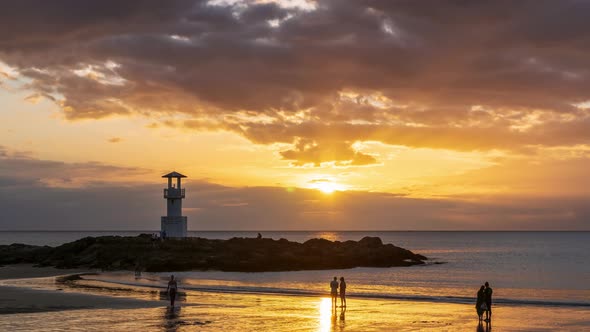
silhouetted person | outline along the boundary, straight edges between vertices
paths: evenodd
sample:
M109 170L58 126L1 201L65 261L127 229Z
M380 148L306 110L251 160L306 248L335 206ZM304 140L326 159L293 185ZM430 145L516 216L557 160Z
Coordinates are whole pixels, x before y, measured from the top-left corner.
M341 302L341 307L346 307L346 283L343 276L340 279L339 289Z
M257 239L262 239L262 237L261 233L258 233L257 235Z
M151 237L151 239L152 247L156 247L157 246L157 242L159 242L160 238L160 233L153 233Z
M486 308L485 303L485 286L482 285L477 293L477 298L475 307L480 321L481 321L483 317L483 312L486 310L483 308Z
M332 303L332 307L334 307L335 308L337 303L338 291L339 283L338 285L337 277L334 277L330 284L331 292Z
M492 313L492 297L493 289L490 287L488 282L486 280L485 285L485 302L487 307L486 316L486 321L491 321Z
M177 288L178 288L177 282L174 277L174 275L171 275L170 280L168 283L167 291L169 296L170 302L171 307L174 307L175 300L177 292Z

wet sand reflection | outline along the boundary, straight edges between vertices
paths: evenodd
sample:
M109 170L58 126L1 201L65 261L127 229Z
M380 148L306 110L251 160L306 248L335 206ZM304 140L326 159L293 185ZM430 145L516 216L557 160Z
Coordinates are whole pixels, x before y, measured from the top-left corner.
M346 308L333 306L330 298L321 298L319 304L319 327L318 332L344 331L345 325L346 312Z
M181 310L181 306L178 306L174 307L170 307L164 308L164 324L163 324L167 332L173 332L177 331L180 322L179 318Z
M479 321L476 331L477 332L490 332L491 330L491 322L487 322Z

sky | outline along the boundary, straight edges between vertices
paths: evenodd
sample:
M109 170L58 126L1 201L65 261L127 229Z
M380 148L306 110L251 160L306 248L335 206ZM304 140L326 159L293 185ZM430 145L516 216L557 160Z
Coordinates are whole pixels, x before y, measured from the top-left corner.
M174 170L187 175L185 208L190 230L590 230L590 26L588 1L513 1L305 0L279 1L201 0L57 1L9 0L0 2L0 230L156 230L165 211L162 175Z

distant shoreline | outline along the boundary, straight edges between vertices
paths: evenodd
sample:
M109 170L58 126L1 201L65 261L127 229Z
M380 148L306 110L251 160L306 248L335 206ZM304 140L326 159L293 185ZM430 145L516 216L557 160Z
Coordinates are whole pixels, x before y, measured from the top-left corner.
M253 233L255 234L259 232L278 233L304 233L327 232L360 233L398 232L401 233L425 233L429 232L438 233L463 233L467 232L480 233L508 232L521 233L560 233L583 232L590 232L590 230L575 230L570 230L189 230L188 233L197 233L201 232L206 233ZM127 232L139 233L159 233L161 230L15 230L6 229L0 231L1 232L73 232L102 233L119 232L123 233Z

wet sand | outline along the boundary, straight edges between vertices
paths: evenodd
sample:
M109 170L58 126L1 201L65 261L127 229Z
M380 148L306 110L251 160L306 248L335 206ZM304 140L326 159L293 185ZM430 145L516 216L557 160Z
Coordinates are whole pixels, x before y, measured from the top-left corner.
M33 278L46 277L75 274L78 273L92 272L96 272L96 271L85 269L58 269L51 267L35 267L31 264L17 264L13 265L0 266L0 280L11 279Z
M9 285L24 285L17 287L3 286L0 306L5 309L5 315L0 316L0 330L21 331L72 330L97 331L126 331L130 330L153 331L306 331L326 332L339 331L490 331L538 331L590 330L590 312L589 308L538 306L495 306L493 324L478 323L473 305L392 300L381 300L348 298L348 309L337 308L333 312L329 299L321 297L285 295L221 293L190 291L179 301L176 310L169 309L165 300L154 296L154 289L143 289L127 290L121 285L102 284L95 288L65 288L61 291L48 290L52 287L64 287L64 285L43 283L52 278L40 278L27 280L9 281ZM44 290L30 289L30 285L38 285ZM31 311L15 311L20 307ZM107 291L116 296L104 296Z
M57 283L55 277L73 274L93 272L86 270L64 270L47 267L38 268L25 264L19 264L0 267L0 315L7 314L83 309L109 308L114 309L152 307L160 306L161 302L131 298L113 297L94 294L72 292L71 289L64 289L64 285Z
M60 291L40 290L36 290L19 287L12 287L0 286L0 315L8 314L34 312L53 311L80 309L94 309L99 308L122 309L162 306L161 302L148 301L129 298L116 298L105 296L73 293Z

